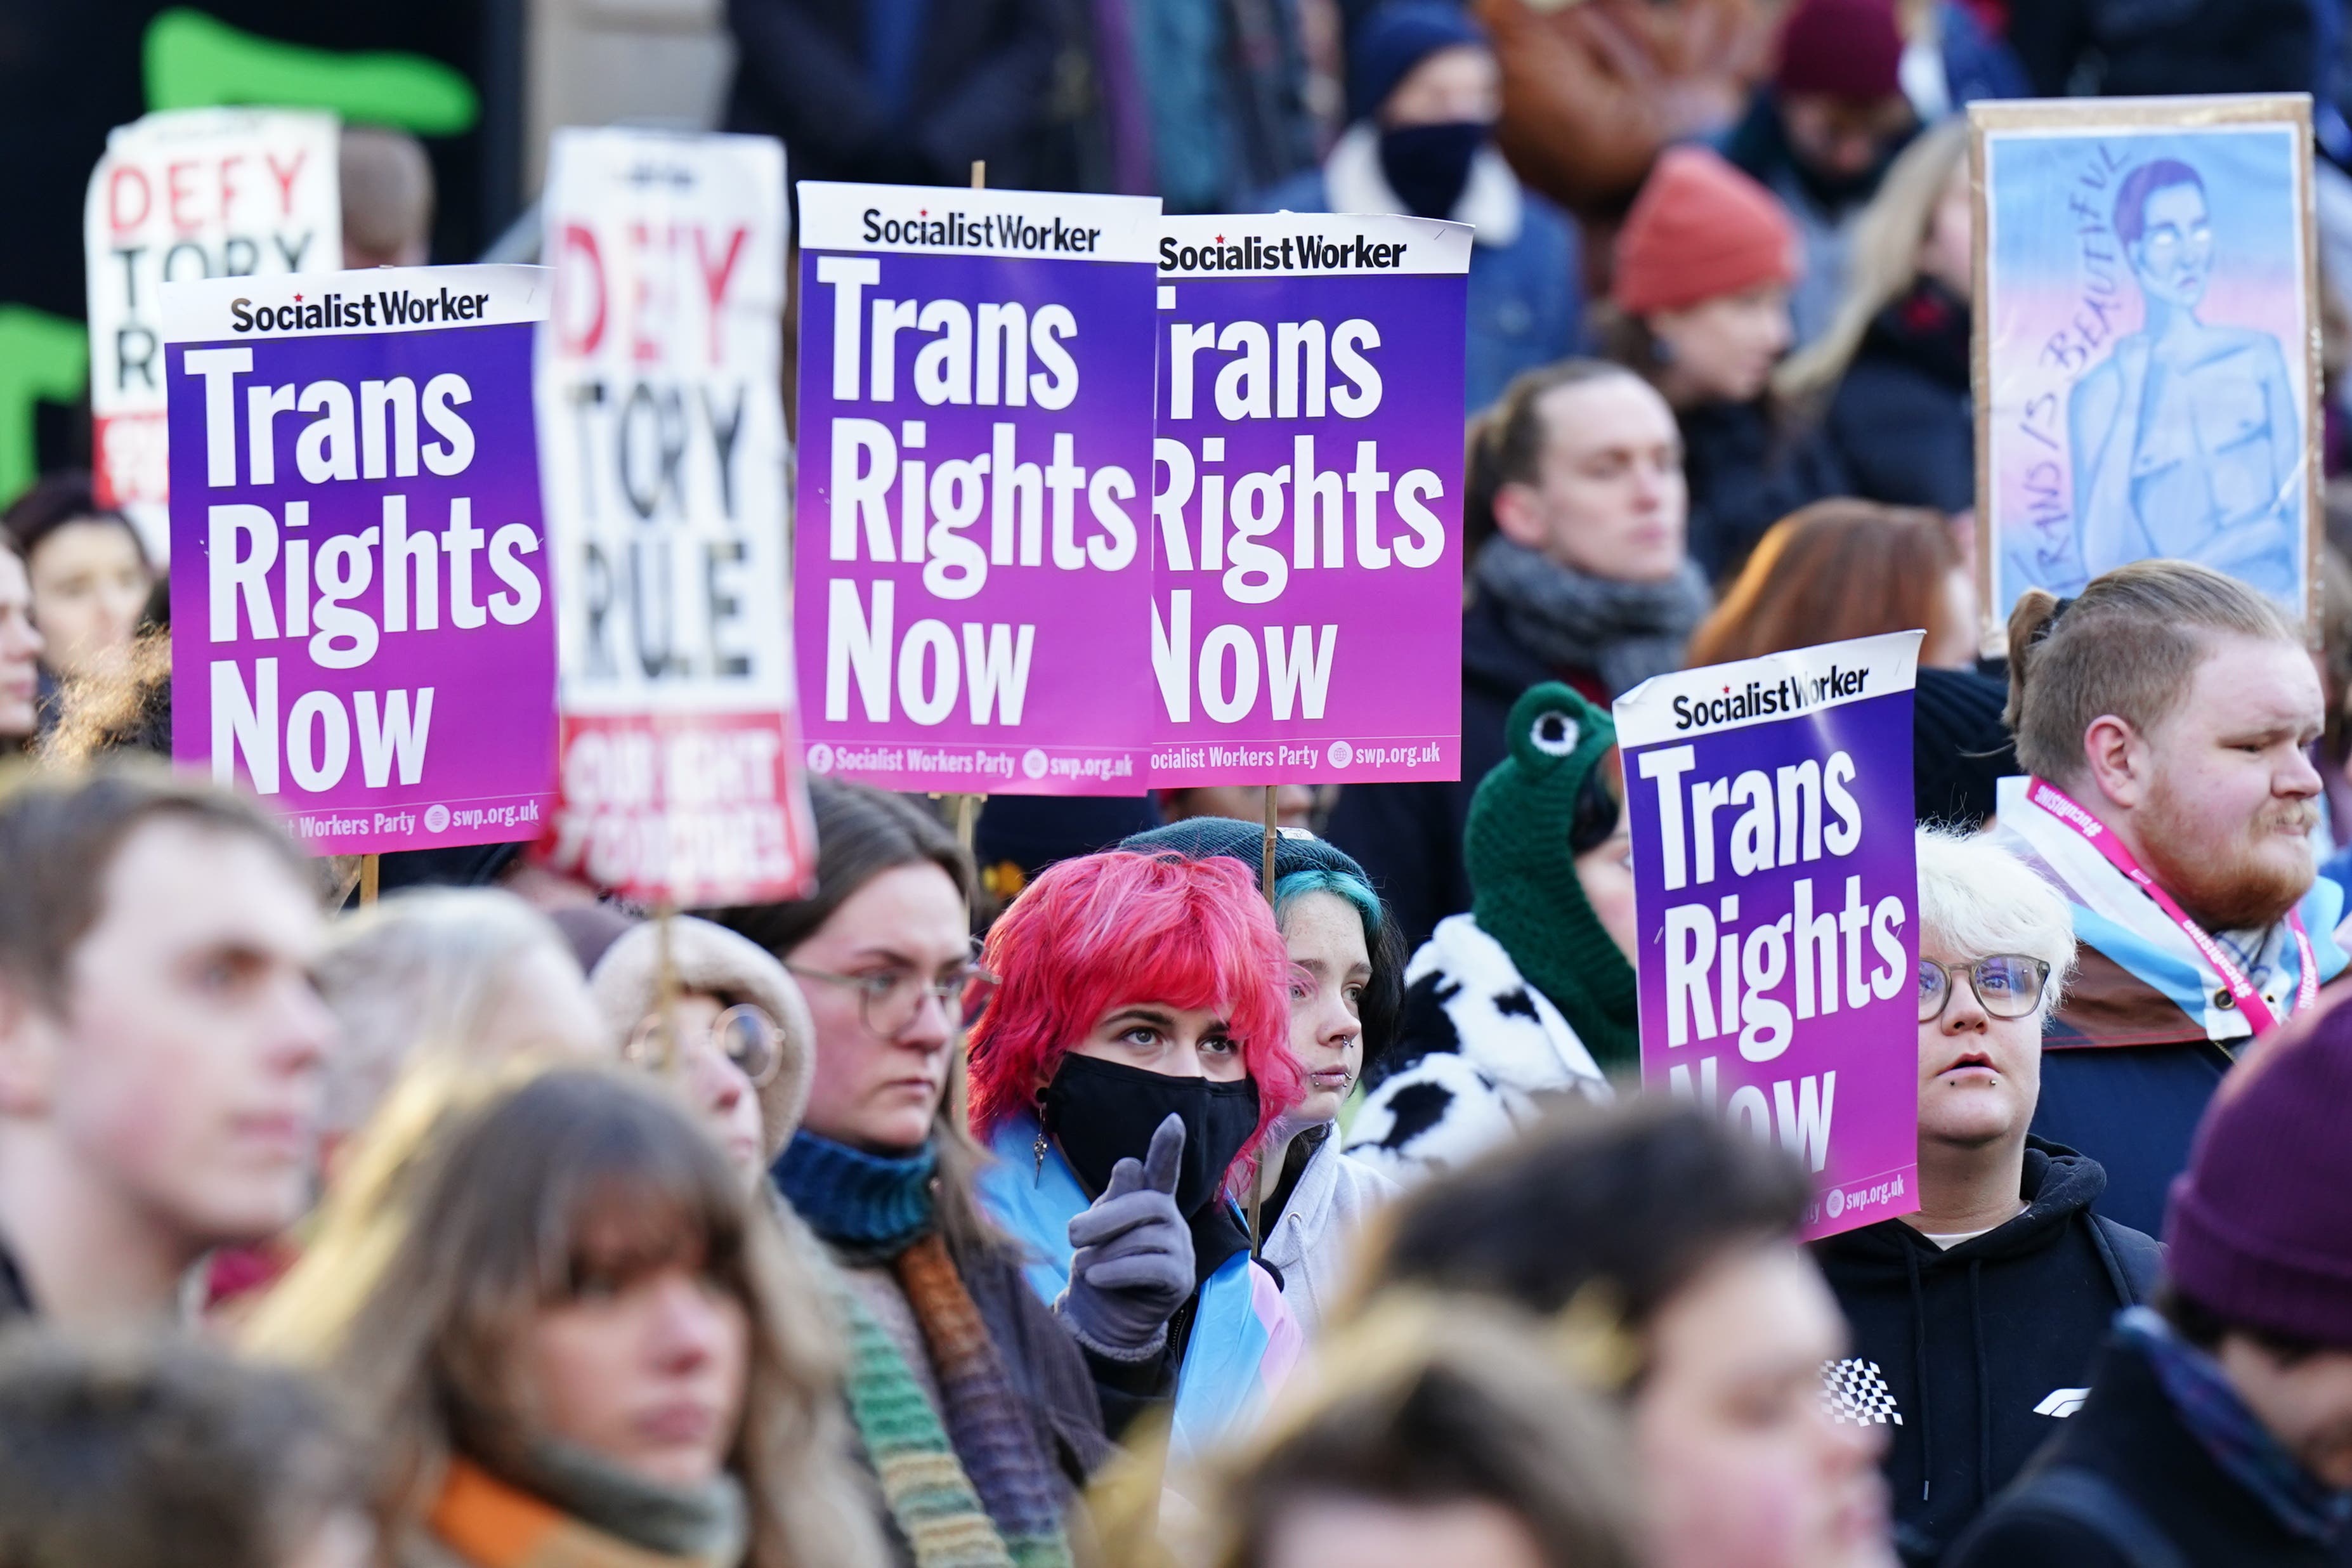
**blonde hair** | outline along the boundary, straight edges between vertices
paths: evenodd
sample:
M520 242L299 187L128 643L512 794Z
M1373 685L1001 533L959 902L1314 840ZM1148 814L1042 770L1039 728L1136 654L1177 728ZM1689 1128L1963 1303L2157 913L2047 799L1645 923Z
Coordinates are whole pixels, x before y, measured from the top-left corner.
M2053 888L2014 856L1983 835L1925 826L1916 831L1919 931L1923 947L1931 944L1971 960L1999 954L2021 954L2042 959L2051 966L2038 1016L2046 1018L2057 1005L2075 960L2077 944L2067 903Z
M2177 709L2215 633L2303 645L2299 629L2275 604L2248 585L2202 565L2162 558L2128 563L2095 577L2077 598L2063 603L2040 587L2025 590L2011 612L2007 631L2011 692L2004 721L2014 734L2019 763L2026 773L2062 785L2074 782L2084 763L2084 741L2091 722L2105 715L2116 716L2144 733Z
M349 1401L385 1458L376 1508L388 1544L421 1528L452 1458L461 1454L495 1472L525 1455L534 1436L527 1390L515 1386L513 1348L537 1311L567 1297L587 1220L625 1231L648 1257L667 1256L698 1237L701 1267L743 1306L750 1331L740 1427L727 1462L745 1491L751 1530L748 1568L876 1568L884 1560L868 1486L854 1468L840 1393L841 1354L831 1321L803 1268L787 1267L792 1245L684 1110L639 1076L611 1068L509 1063L488 1074L444 1060L424 1063L370 1129L346 1181L330 1194L312 1245L252 1319L243 1341L254 1353L313 1370Z
M1849 256L1847 283L1835 317L1820 337L1782 363L1774 375L1775 392L1785 399L1805 399L1826 392L1845 374L1875 317L1911 289L1919 275L1918 257L1936 207L1956 170L1966 165L1969 130L1963 116L1923 132L1894 161L1878 192L1857 222Z
M366 1121L408 1058L428 1047L475 1055L508 1045L481 1037L507 996L511 968L536 949L545 949L576 970L569 945L551 921L511 893L491 889L425 888L396 893L337 922L317 975L321 994L341 1026L342 1038L330 1071L325 1120L331 1129L350 1130Z

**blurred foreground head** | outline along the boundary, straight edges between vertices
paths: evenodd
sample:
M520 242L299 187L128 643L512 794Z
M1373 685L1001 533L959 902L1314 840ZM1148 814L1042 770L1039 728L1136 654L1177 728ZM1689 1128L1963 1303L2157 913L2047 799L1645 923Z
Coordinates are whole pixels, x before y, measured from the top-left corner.
M1843 1352L1845 1332L1831 1293L1795 1240L1811 1194L1804 1172L1779 1152L1675 1100L1645 1099L1601 1108L1571 1101L1537 1130L1474 1163L1418 1188L1395 1208L1368 1266L1366 1311L1396 1289L1492 1298L1582 1330L1588 1368L1622 1391L1646 1497L1652 1568L1877 1568L1891 1562L1876 1429L1836 1425L1821 1405L1821 1365Z
M788 1272L781 1237L717 1147L667 1093L620 1068L509 1065L499 1078L447 1078L441 1110L404 1134L414 1153L364 1190L331 1195L314 1245L249 1326L252 1348L319 1369L386 1445L380 1515L389 1542L434 1537L462 1552L486 1521L536 1506L639 1550L678 1550L770 1568L869 1563L876 1546L842 1434L835 1349L810 1282ZM662 1543L646 1533L664 1520L682 1532Z
M330 1134L343 1137L364 1124L404 1066L421 1054L444 1052L481 1064L531 1051L612 1059L615 1056L571 948L553 923L509 892L489 889L418 888L394 894L338 921L319 970L320 989L342 1025L344 1042L331 1077L328 1114Z
M309 863L250 801L163 772L130 770L20 775L0 796L0 1242L14 1257L36 1310L76 1320L168 1313L182 1273L206 1249L265 1238L297 1218L309 1195L332 1022L310 978L325 933Z
M1404 1300L1375 1312L1322 1346L1317 1361L1290 1384L1258 1438L1217 1467L1209 1502L1217 1568L1303 1568L1336 1563L1353 1568L1630 1568L1643 1560L1633 1472L1614 1412L1559 1364L1546 1337L1508 1312Z
M24 1335L0 1355L0 1563L8 1568L169 1568L195 1563L258 1568L365 1568L373 1540L357 1446L314 1388L294 1374L240 1364L219 1353L185 1342L82 1346L46 1335Z

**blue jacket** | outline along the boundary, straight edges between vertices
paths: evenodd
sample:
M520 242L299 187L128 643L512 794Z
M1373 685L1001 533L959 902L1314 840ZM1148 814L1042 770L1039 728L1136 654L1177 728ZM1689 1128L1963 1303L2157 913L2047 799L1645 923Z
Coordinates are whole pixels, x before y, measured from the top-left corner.
M1224 1261L1197 1289L1176 1380L1171 1447L1179 1456L1204 1452L1227 1433L1245 1429L1286 1378L1303 1349L1303 1335L1273 1276L1244 1249ZM1058 1149L1048 1143L1041 1158L1034 1151L1039 1131L1037 1121L1024 1114L1001 1126L989 1141L994 1161L980 1174L979 1194L988 1215L1023 1247L1030 1258L1023 1272L1039 1297L1050 1306L1066 1290L1075 1251L1068 1239L1068 1225L1091 1201Z
M1476 229L1468 277L1465 398L1469 410L1484 408L1520 373L1575 354L1582 345L1582 298L1579 246L1570 220L1551 203L1521 185L1492 145L1480 151L1462 198L1450 216ZM1342 135L1321 169L1307 171L1265 193L1256 204L1260 210L1313 213L1402 213L1405 209L1380 170L1377 134L1369 123L1360 123Z

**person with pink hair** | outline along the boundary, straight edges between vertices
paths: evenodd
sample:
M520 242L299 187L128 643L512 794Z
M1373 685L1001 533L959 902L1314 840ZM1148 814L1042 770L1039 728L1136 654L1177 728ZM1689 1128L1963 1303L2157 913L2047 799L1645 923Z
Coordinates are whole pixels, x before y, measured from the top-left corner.
M1232 1194L1244 1189L1266 1130L1305 1093L1301 1068L1288 1048L1287 954L1271 910L1238 862L1109 851L1059 863L1034 881L992 929L981 963L1000 983L971 1030L969 1051L971 1129L997 1158L980 1181L982 1204L1033 1255L1025 1275L1087 1352L1112 1432L1172 1391L1175 1451L1195 1453L1250 1416L1296 1362L1303 1337L1272 1273L1252 1257L1251 1236Z

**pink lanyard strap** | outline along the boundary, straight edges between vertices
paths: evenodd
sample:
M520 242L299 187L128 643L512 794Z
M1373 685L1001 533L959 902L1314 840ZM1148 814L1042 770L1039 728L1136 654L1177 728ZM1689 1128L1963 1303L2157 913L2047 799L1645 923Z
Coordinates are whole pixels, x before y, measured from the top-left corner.
M2221 979L2256 1036L2269 1032L2279 1022L2244 972L2229 952L2144 871L2128 848L2119 842L2111 829L2056 786L2036 777L2030 782L2028 801L2080 837L2150 898L2182 931ZM2309 1007L2316 999L2318 986L2316 957L2298 910L2291 910L2287 919L2298 950L2299 973L2294 1012Z

